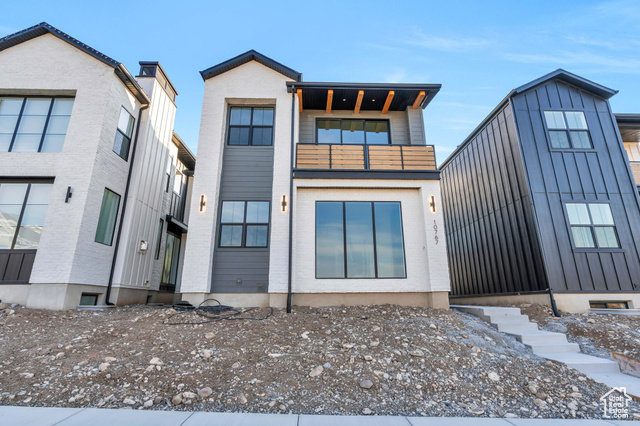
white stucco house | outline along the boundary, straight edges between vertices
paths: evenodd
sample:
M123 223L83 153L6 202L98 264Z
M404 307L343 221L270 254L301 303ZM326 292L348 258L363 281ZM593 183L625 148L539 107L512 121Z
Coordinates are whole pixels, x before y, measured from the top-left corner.
M381 303L448 307L449 278L439 182L433 145L427 145L422 111L441 88L436 84L319 83L302 81L301 74L257 52L250 51L201 72L205 84L198 149L198 167L195 172L189 220L190 236L186 247L181 289L182 297L195 305L210 297L234 306L255 306L328 305Z
M79 305L141 303L173 300L180 286L180 263L186 238L191 175L195 165L195 158L173 130L177 92L157 62L140 62L140 74L134 78L122 64L45 23L0 39L0 300L35 308L68 309Z

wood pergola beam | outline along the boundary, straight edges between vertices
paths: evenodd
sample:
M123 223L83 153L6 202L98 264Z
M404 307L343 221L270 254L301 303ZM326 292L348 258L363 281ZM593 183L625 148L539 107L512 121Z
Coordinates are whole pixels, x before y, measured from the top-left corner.
M385 102L382 110L382 114L387 114L394 96L395 94L395 92L393 91L389 91Z
M331 113L332 109L333 94L333 90L331 89L329 89L327 93L327 100L326 109L326 113Z
M420 91L414 102L412 107L414 110L419 108L426 94L425 91Z
M359 90L358 93L355 107L354 112L355 114L359 114L361 106L363 100L364 92L363 90Z
M299 112L302 113L303 111L303 104L302 93L302 89L297 89L297 94L299 102Z

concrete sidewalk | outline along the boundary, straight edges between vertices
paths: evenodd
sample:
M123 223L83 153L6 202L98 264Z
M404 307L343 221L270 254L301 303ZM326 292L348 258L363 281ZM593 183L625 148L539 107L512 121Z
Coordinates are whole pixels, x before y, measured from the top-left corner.
M111 426L134 425L173 426L208 426L213 425L236 426L322 426L326 425L355 426L365 425L370 426L451 426L463 424L468 425L491 426L527 425L538 426L550 425L558 423L565 425L628 425L628 421L602 420L516 419L429 417L377 416L289 415L238 413L220 413L115 409L77 408L53 408L0 406L0 424L9 426Z

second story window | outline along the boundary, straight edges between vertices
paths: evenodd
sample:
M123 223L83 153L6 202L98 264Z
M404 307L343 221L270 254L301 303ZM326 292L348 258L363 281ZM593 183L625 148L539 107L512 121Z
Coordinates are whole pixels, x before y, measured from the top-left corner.
M551 147L555 149L591 149L592 145L584 113L581 111L544 111L544 114L550 139Z
M268 108L236 107L231 107L230 112L228 132L228 144L233 145L246 146L250 145L257 146L272 146L273 134L274 108Z
M128 160L129 151L134 125L134 119L128 111L122 106L120 113L113 149L113 151L126 161Z
M64 142L74 100L73 98L58 98L36 97L29 98L9 97L0 98L0 152L61 152Z
M574 247L580 249L603 249L620 248L616 228L609 204L605 203L567 203L566 208L574 244Z
M386 145L391 143L389 132L389 122L386 120L364 120L342 119L319 119L317 122L317 144L356 144L379 145Z

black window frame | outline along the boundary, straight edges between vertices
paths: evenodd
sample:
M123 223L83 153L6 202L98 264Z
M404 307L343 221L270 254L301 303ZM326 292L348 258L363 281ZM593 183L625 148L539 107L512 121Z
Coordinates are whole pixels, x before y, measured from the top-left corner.
M267 105L263 106L235 105L230 105L228 109L227 126L227 130L226 145L234 147L246 147L250 146L255 147L268 147L273 146L274 135L275 131L275 107ZM262 125L254 125L253 122L254 110L257 109L269 109L273 111L273 120L272 124L268 126ZM251 109L250 125L231 125L231 115L233 109ZM253 145L253 132L254 128L272 128L270 144L264 145ZM249 133L248 144L234 144L230 143L231 129L234 128L249 128Z
M10 180L0 180L0 185L5 184L26 184L27 186L16 225L10 248L6 249L0 249L0 251L36 251L38 248L33 249L15 248L15 246L21 227L31 190L32 184L48 184L53 186L54 181L46 179L45 180L31 179L12 179ZM46 206L48 211L49 202ZM44 230L44 223L43 228Z
M116 126L116 133L114 139L114 143L112 147L112 151L126 162L128 162L128 160L131 148L131 142L134 136L135 130L136 120L133 114L122 104L118 118L118 122L119 124L120 116L123 111L127 112L132 121L131 130L131 134L132 135L128 136L120 129L118 124ZM115 151L115 143L119 134L121 134L124 139L127 140L127 146L125 156L123 156L119 153Z
M262 249L269 248L269 244L271 227L271 200L224 200L220 202L219 215L220 217L218 231L218 248L225 249ZM247 222L247 204L250 202L264 202L268 203L268 219L267 223ZM222 222L222 218L223 204L226 202L244 202L243 222ZM247 226L266 226L267 230L266 245L262 246L247 246L246 244ZM242 226L242 230L241 245L235 246L222 245L222 230L223 226Z
M49 99L51 100L44 126L42 132L37 153L41 153L49 124L54 104L56 99L71 99L75 102L75 96L59 96L37 95L14 96L8 95L9 96L2 95L0 98L9 99L22 99L22 103L18 117L13 132L10 144L8 150L1 152L11 153L15 143L16 136L22 120L27 99ZM68 128L65 131L65 140ZM58 153L56 152L47 152L50 153Z
M156 245L155 249L154 258L155 260L159 260L160 256L161 249L161 245L162 237L164 229L164 220L160 217L158 227Z
M385 122L387 125L388 141L386 145L392 145L391 128L391 123L389 119L375 119L353 118L331 118L317 117L315 124L315 145L335 145L331 143L319 142L319 121L340 121L340 141L339 145L374 146L386 146L383 144L368 144L366 138L366 128L367 122ZM363 121L364 142L362 144L356 143L343 143L342 121Z
M563 201L565 219L568 226L568 232L573 252L622 252L626 251L622 247L620 236L617 229L617 225L611 207L611 203L607 201L587 201L581 200L577 201L571 200ZM590 204L605 204L609 206L613 221L613 225L594 225L591 211L589 207ZM583 204L587 206L587 212L589 216L590 224L571 224L567 206L569 204ZM619 247L599 247L597 238L595 232L595 228L613 228L614 233ZM594 247L577 247L573 236L572 227L583 228L589 228L594 243Z
M572 151L574 150L582 152L586 152L595 151L593 140L590 134L590 130L586 118L586 113L582 110L571 110L550 109L546 110L542 110L542 116L547 136L549 147L551 151ZM574 113L582 113L584 117L587 128L585 129L570 129L568 123L566 115L567 112ZM550 128L545 116L545 112L558 112L562 113L565 125L565 129L555 128ZM553 146L551 138L551 132L561 132L565 134L570 146L566 148L558 147ZM575 147L572 140L571 135L572 132L579 133L586 133L590 146L586 148L579 147Z
M406 247L404 231L404 227L401 201L352 201L318 200L315 202L314 223L314 257L315 279L330 280L338 279L359 280L373 279L380 280L389 280L408 279L407 268ZM370 203L372 212L372 229L373 237L374 265L375 277L348 277L347 249L346 232L346 203ZM343 235L344 277L318 277L317 258L317 205L324 202L331 203L342 203ZM400 221L403 247L404 277L378 277L379 273L378 268L378 258L376 242L375 207L375 203L389 203L398 204L400 208Z
M96 225L96 233L94 236L94 242L107 246L112 246L115 235L116 229L118 222L121 218L119 217L120 211L120 206L122 202L122 196L108 187L104 187L103 195L98 214L98 221ZM104 196L107 190L108 191L118 196L118 201L115 218L110 235L110 239L109 243L103 242L97 240L97 235L100 218L104 202Z

